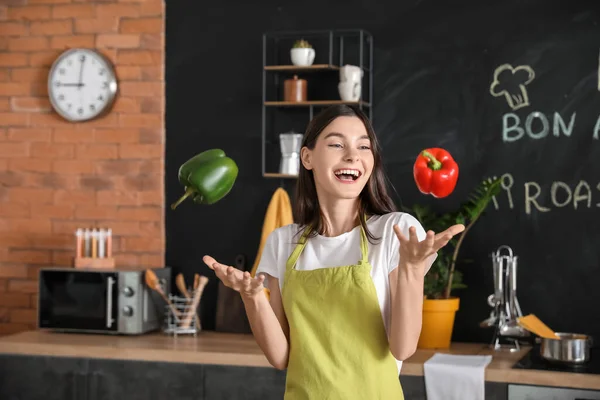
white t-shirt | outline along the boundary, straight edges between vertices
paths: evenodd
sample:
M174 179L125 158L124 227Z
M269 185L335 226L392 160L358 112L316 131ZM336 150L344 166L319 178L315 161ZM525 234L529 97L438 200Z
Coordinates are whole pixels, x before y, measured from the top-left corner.
M396 212L380 215L371 216L367 221L367 226L374 236L382 238L375 244L369 243L369 253L368 258L372 267L371 274L377 294L386 331L389 335L390 317L390 296L389 273L399 265L399 242L392 226L398 224L405 237L409 237L409 227L415 226L419 242L425 238L426 232L417 219L408 213ZM360 239L360 225L352 230L335 237L329 237L318 235L309 239L296 264L296 268L300 270L306 270L354 264L361 259ZM267 238L257 270L255 274L267 274L279 279L280 291L283 286L287 260L298 242L300 235L296 235L298 228L298 224L291 224L274 230ZM426 270L427 272L436 258L437 254L430 257ZM265 286L272 290L268 285L268 277L265 277ZM400 372L402 361L396 360Z

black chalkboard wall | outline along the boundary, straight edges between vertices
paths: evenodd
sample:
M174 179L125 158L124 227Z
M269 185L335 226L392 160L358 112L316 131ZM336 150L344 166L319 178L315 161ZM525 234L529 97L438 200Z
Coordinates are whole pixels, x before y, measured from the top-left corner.
M589 333L600 339L600 164L600 69L600 5L595 1L511 1L493 2L397 1L387 0L331 2L308 0L303 2L243 1L224 0L217 2L167 1L166 60L166 203L171 204L183 191L177 182L178 165L202 149L221 147L240 164L239 180L230 195L212 207L201 207L185 203L175 211L166 210L167 264L184 273L189 282L194 271L213 276L200 259L206 253L232 265L237 254L245 254L251 267L256 255L265 211L273 191L282 184L292 195L295 181L282 182L261 177L261 101L262 35L264 31L349 28L364 28L375 36L374 125L384 147L385 166L397 192L398 204L428 203L440 210L455 209L482 178L504 175L511 188L504 189L465 240L460 256L477 261L462 268L468 288L457 293L461 299L453 340L461 341L489 341L492 333L478 326L490 313L485 299L493 291L490 254L501 245L510 245L519 258L518 297L524 313L534 313L556 330ZM412 163L421 148L441 145L452 153L462 169L455 194L441 201L419 194L412 180ZM202 308L205 329L213 329L217 287L214 278L207 290ZM490 91L495 71L505 64L519 69L513 74L507 71L499 75L495 97Z

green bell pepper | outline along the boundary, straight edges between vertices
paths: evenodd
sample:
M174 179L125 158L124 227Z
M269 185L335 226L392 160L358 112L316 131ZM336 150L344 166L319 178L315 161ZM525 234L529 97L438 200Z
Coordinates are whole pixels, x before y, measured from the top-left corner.
M226 156L224 151L220 149L211 149L198 154L190 159L180 166L178 174L178 179L181 185L185 186L185 192L176 202L171 205L171 209L175 209L178 205L189 197L193 195L193 202L197 204L213 204L220 200L228 194L233 186L238 174L238 168L235 162L230 158Z

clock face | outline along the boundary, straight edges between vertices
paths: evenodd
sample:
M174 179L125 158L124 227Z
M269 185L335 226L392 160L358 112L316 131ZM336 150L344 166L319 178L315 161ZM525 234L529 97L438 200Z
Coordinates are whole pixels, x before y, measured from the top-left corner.
M89 120L98 116L110 108L114 100L117 89L117 81L112 67L106 58L93 50L85 49L73 49L65 52L55 61L50 71L48 81L48 90L51 104L60 115L69 121L82 121Z

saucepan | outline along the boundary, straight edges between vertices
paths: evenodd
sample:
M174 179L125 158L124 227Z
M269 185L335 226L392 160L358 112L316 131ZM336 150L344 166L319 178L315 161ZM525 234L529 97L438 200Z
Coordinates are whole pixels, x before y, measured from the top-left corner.
M593 345L593 341L592 337L584 334L559 332L555 332L559 339L541 337L537 339L540 341L540 353L541 357L549 361L566 364L582 364L588 362L590 358L590 349Z

